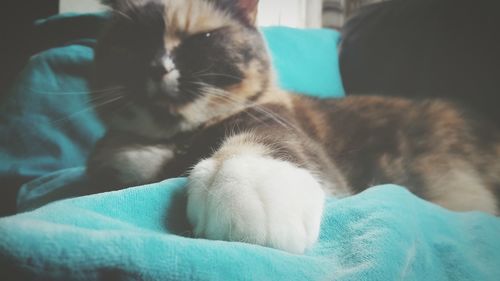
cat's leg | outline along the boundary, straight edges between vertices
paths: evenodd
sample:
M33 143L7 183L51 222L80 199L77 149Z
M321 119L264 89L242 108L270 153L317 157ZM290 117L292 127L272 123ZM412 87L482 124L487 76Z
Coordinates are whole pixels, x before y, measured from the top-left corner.
M174 157L174 149L172 145L161 143L152 143L136 137L120 134L109 133L97 143L88 160L87 167L87 174L91 181L93 190L97 192L115 190L145 184L157 181L163 178L164 168Z
M311 172L289 161L281 160L273 155L273 148L261 142L253 134L244 133L228 138L213 156L198 163L192 170L189 177L187 214L196 236L215 240L240 241L267 246L295 253L302 253L318 239L324 203L325 195L321 184Z

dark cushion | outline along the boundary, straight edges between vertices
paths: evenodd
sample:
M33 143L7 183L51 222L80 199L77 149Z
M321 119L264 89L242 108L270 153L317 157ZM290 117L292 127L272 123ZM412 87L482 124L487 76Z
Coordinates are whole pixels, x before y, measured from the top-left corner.
M484 113L499 125L500 112L497 108L500 92L500 0L395 0L369 6L363 9L359 13L349 20L342 32L342 39L340 55L340 68L345 89L348 94L379 94L412 97L448 97L462 101Z

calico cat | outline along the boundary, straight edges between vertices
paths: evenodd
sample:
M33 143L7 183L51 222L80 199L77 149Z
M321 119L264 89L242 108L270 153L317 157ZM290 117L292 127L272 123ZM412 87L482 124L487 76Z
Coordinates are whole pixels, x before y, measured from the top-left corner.
M377 184L394 183L407 187L414 194L447 208L459 211L478 210L497 215L500 178L500 136L486 124L450 102L435 100L415 101L397 98L367 97L348 97L337 100L324 100L287 93L277 87L265 43L255 25L257 0L117 0L104 2L112 7L113 17L98 41L95 60L96 65L93 98L96 102L98 112L108 128L107 133L96 145L88 161L87 175L101 186L110 190L145 184L180 175L188 175L187 215L195 236L211 239L248 242L301 254L318 239L325 195L349 196Z

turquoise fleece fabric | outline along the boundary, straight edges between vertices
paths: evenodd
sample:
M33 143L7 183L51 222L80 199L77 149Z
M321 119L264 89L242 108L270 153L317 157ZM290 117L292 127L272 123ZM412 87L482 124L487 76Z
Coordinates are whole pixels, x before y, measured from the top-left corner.
M480 213L453 213L421 200L399 187L393 186L376 187L356 196L340 200L328 199L319 242L304 255L295 255L254 245L190 238L190 230L185 217L185 179L172 179L159 183L113 192L86 196L88 185L83 172L85 159L92 145L103 133L103 128L89 107L86 81L90 74L93 55L91 46L92 38L75 37L76 31L71 38L56 38L54 46L32 57L10 94L0 105L0 179L15 178L29 182L23 186L18 196L19 214L0 219L0 280L498 280L500 271L500 219ZM317 75L283 74L288 70L279 68L288 61L296 62L285 67L302 66L304 71L311 68L307 64L315 60L309 52L279 51L279 47L309 45L312 50L321 44L326 57L336 54L335 45L339 35L332 31L310 31L311 37L307 37L308 32L279 28L264 31L277 65L281 85L290 85L291 90L312 85L330 85L323 93L311 86L310 94L339 96L341 85L314 80L325 76ZM81 28L80 16L66 18L56 18L42 23L52 35L63 24L69 31ZM340 81L334 59L324 60L329 66L320 66L318 70L332 70L332 81ZM85 15L85 23L102 20L101 16ZM325 35L322 43L315 43L320 33ZM7 181L1 180L2 188L10 185ZM279 46L272 43L273 38L279 38ZM326 46L325 42L331 42L331 53ZM288 54L289 58L277 58L281 54Z
M416 197L401 187L389 185L372 188L358 195L339 200L327 198L319 242L303 255L294 255L281 251L244 243L205 240L191 238L185 215L185 179L177 178L154 184L112 192L62 200L37 209L0 220L0 262L4 272L2 276L12 276L13 280L270 280L278 281L313 280L497 280L500 275L500 219L478 212L464 213L450 212ZM45 184L80 181L84 168L60 172L46 180Z

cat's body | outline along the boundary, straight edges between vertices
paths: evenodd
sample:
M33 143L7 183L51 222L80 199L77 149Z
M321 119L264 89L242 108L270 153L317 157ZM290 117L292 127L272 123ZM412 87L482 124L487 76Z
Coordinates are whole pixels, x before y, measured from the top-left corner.
M89 160L88 174L106 188L121 188L158 181L173 176L188 175L188 217L194 228L195 235L215 239L245 241L300 253L312 244L318 236L325 193L342 196L354 194L376 184L393 183L403 185L418 196L453 210L480 210L497 215L500 184L500 137L484 123L478 122L452 103L436 100L414 101L393 98L371 97L349 97L337 100L322 100L286 93L275 86L265 45L253 24L256 1L240 0L139 1L117 0L113 5L118 17L100 41L96 58L99 76L96 87L101 89L117 85L126 90L127 99L115 95L111 97L124 102L104 107L101 113L109 128L107 135L97 144ZM121 41L120 25L135 27L139 31L129 37L144 36L138 41ZM142 55L122 62L124 53ZM114 59L112 49L123 54ZM129 48L126 44L138 44Z

